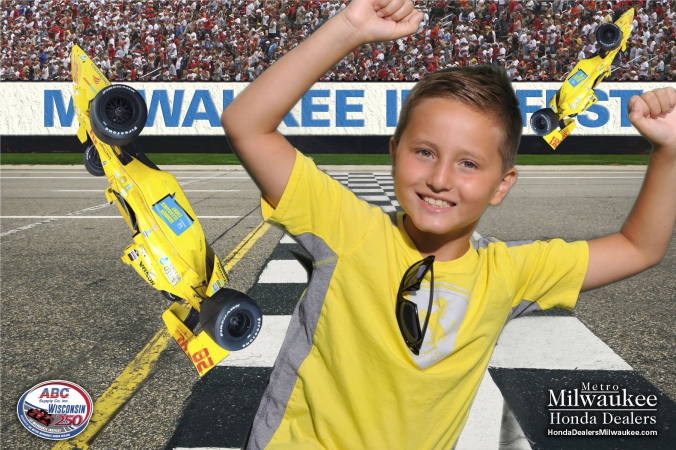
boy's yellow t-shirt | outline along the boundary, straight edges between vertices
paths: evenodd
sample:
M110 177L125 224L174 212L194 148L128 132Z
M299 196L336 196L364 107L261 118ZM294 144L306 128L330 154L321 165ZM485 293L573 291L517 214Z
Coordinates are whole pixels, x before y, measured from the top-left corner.
M317 169L313 162L298 152L290 179L276 210L262 199L262 216L294 237L314 258L314 271L305 294L298 303L253 424L247 448L355 449L450 449L457 441L501 330L514 309L573 308L587 268L588 248L586 241L567 243L559 239L509 247L505 242L490 242L485 248L471 249L457 260L434 263L434 303L425 340L418 358L405 345L395 315L396 293L406 269L422 258L403 228L403 212L391 216L361 200L334 179ZM413 298L422 317L426 314L429 299L429 277Z

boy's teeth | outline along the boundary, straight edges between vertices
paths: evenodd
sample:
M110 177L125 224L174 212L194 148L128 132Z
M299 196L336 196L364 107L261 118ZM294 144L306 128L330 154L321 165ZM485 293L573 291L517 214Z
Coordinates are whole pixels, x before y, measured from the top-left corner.
M431 205L436 206L442 206L442 207L446 206L450 206L451 205L447 202L442 200L434 199L427 197L423 197L424 201Z

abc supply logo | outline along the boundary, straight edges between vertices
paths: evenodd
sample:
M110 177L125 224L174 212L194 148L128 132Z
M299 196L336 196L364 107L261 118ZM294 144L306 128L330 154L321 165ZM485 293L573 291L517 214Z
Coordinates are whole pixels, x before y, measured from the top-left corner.
M24 393L17 404L17 412L19 419L26 429L37 436L45 439L56 440L68 439L82 432L88 424L93 412L93 405L91 397L82 387L69 381L57 380L50 380L36 385Z

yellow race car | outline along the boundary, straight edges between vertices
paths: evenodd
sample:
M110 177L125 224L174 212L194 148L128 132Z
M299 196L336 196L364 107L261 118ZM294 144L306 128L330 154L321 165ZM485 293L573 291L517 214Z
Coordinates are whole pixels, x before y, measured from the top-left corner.
M143 153L133 151L127 146L141 133L147 118L147 108L143 97L131 87L119 84L112 85L80 47L74 45L71 56L73 83L73 107L79 123L78 138L83 143L91 141L85 152L84 161L86 170L94 176L106 176L110 185L104 192L110 204L115 203L133 234L133 243L123 250L122 261L132 267L147 282L175 302L162 314L169 331L194 364L200 375L205 374L232 351L248 347L260 333L263 315L255 302L243 293L226 288L227 276L219 259L206 241L201 224L174 175L160 169Z
M626 49L626 43L631 33L634 14L633 7L627 11L614 23L603 24L598 27L595 34L599 50L598 54L579 61L569 73L558 92L553 96L549 103L549 108L540 109L531 115L530 124L536 135L542 136L549 145L554 149L572 132L576 124L574 117L583 112L599 100L593 90L611 73L611 66L619 51Z

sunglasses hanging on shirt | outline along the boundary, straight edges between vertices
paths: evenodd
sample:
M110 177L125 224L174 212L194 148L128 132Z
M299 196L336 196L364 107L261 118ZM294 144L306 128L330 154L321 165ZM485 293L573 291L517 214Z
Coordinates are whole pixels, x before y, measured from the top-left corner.
M418 356L421 348L430 317L433 301L434 272L433 269L434 255L430 255L422 260L417 262L407 269L400 284L397 295L396 310L396 316L399 327L405 342L412 353ZM429 303L425 320L421 329L418 314L417 305L413 302L404 298L404 294L408 292L415 292L420 289L421 283L429 270L431 277Z

